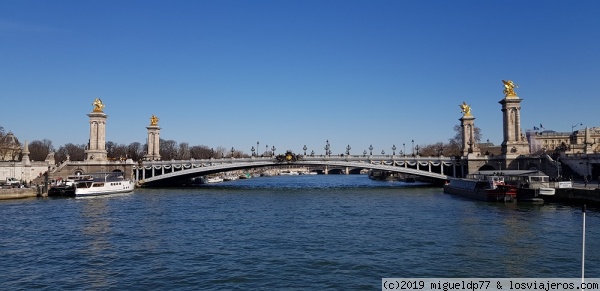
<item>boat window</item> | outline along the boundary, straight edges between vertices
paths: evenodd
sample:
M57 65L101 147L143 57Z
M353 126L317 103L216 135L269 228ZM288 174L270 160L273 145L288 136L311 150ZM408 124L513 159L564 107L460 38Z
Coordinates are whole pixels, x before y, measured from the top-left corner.
M103 187L104 185L104 183L97 183L93 184L93 187Z

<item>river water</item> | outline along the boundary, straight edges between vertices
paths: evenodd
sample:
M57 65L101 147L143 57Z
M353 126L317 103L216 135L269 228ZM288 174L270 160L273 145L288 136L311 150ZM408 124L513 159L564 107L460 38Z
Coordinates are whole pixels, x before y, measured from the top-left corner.
M138 189L130 194L82 199L36 199L0 201L0 290L46 289L51 290L216 290L295 289L314 290L327 289L380 290L382 277L495 277L563 278L581 276L582 208L558 204L543 205L486 203L444 194L440 188L408 187L404 183L371 181L364 175L320 175L264 177L185 189ZM586 277L600 277L600 216L597 208L586 211Z

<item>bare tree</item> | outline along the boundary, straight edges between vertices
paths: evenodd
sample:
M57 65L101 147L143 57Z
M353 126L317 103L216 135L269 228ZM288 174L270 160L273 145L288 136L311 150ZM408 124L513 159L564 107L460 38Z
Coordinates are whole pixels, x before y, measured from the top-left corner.
M171 160L176 158L177 156L177 142L173 140L168 140L160 139L160 142L159 147L160 151L159 153L161 157L162 160Z
M50 152L54 152L54 148L51 141L47 139L45 139L41 141L39 140L35 140L30 143L29 143L28 147L30 152L30 159L36 161L44 161L47 157Z
M180 160L189 160L191 157L191 151L188 143L184 142L182 143L180 143L178 147L177 157L176 158Z
M129 147L124 144L117 144L113 142L110 141L106 143L107 157L110 159L123 159L127 158L128 148Z
M193 146L190 148L190 152L191 158L198 159L206 159L210 158L212 153L210 148L209 147L204 145L199 145L201 146Z
M142 159L144 154L143 146L138 142L134 142L128 145L127 153L128 157L132 159L134 161L138 161Z
M68 143L63 146L59 147L55 155L55 160L59 163L63 162L63 161L67 160L67 155L71 161L83 161L85 158L85 144L77 145L70 143Z

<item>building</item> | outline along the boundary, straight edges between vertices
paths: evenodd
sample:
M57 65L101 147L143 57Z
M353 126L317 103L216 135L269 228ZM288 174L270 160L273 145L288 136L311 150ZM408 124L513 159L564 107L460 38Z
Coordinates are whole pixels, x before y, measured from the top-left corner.
M600 153L600 127L594 127L570 132L558 132L549 130L541 131L527 131L527 138L530 144L531 153L535 153L541 151L546 151L550 152L557 151L561 151L570 154L591 154Z
M21 152L21 144L12 132L10 132L4 136L0 138L0 161L17 161Z

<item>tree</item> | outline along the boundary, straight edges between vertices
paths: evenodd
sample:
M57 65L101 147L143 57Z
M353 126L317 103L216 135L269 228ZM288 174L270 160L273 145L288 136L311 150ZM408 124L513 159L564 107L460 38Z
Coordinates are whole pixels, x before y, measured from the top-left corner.
M181 160L189 160L191 157L191 153L190 149L189 144L184 142L179 144L177 152L177 156L176 159Z
M207 159L211 157L211 150L208 146L202 145L198 146L193 146L190 148L190 152L191 158L198 159Z
M134 161L138 161L142 159L144 154L144 149L140 142L134 142L128 145L127 152L128 157L132 159Z
M46 160L47 157L50 152L54 152L54 148L51 141L47 139L45 139L41 141L39 140L35 140L31 142L28 146L30 154L30 159L34 161L42 161Z
M67 160L67 155L71 161L81 161L85 160L85 144L77 145L70 143L68 143L63 146L59 147L55 155L55 160L59 163L63 162L63 161Z
M110 159L118 159L127 158L128 148L125 144L117 144L113 142L110 141L106 143L107 157Z
M173 140L168 140L160 139L159 143L160 155L162 160L171 160L176 158L177 154L177 142Z

